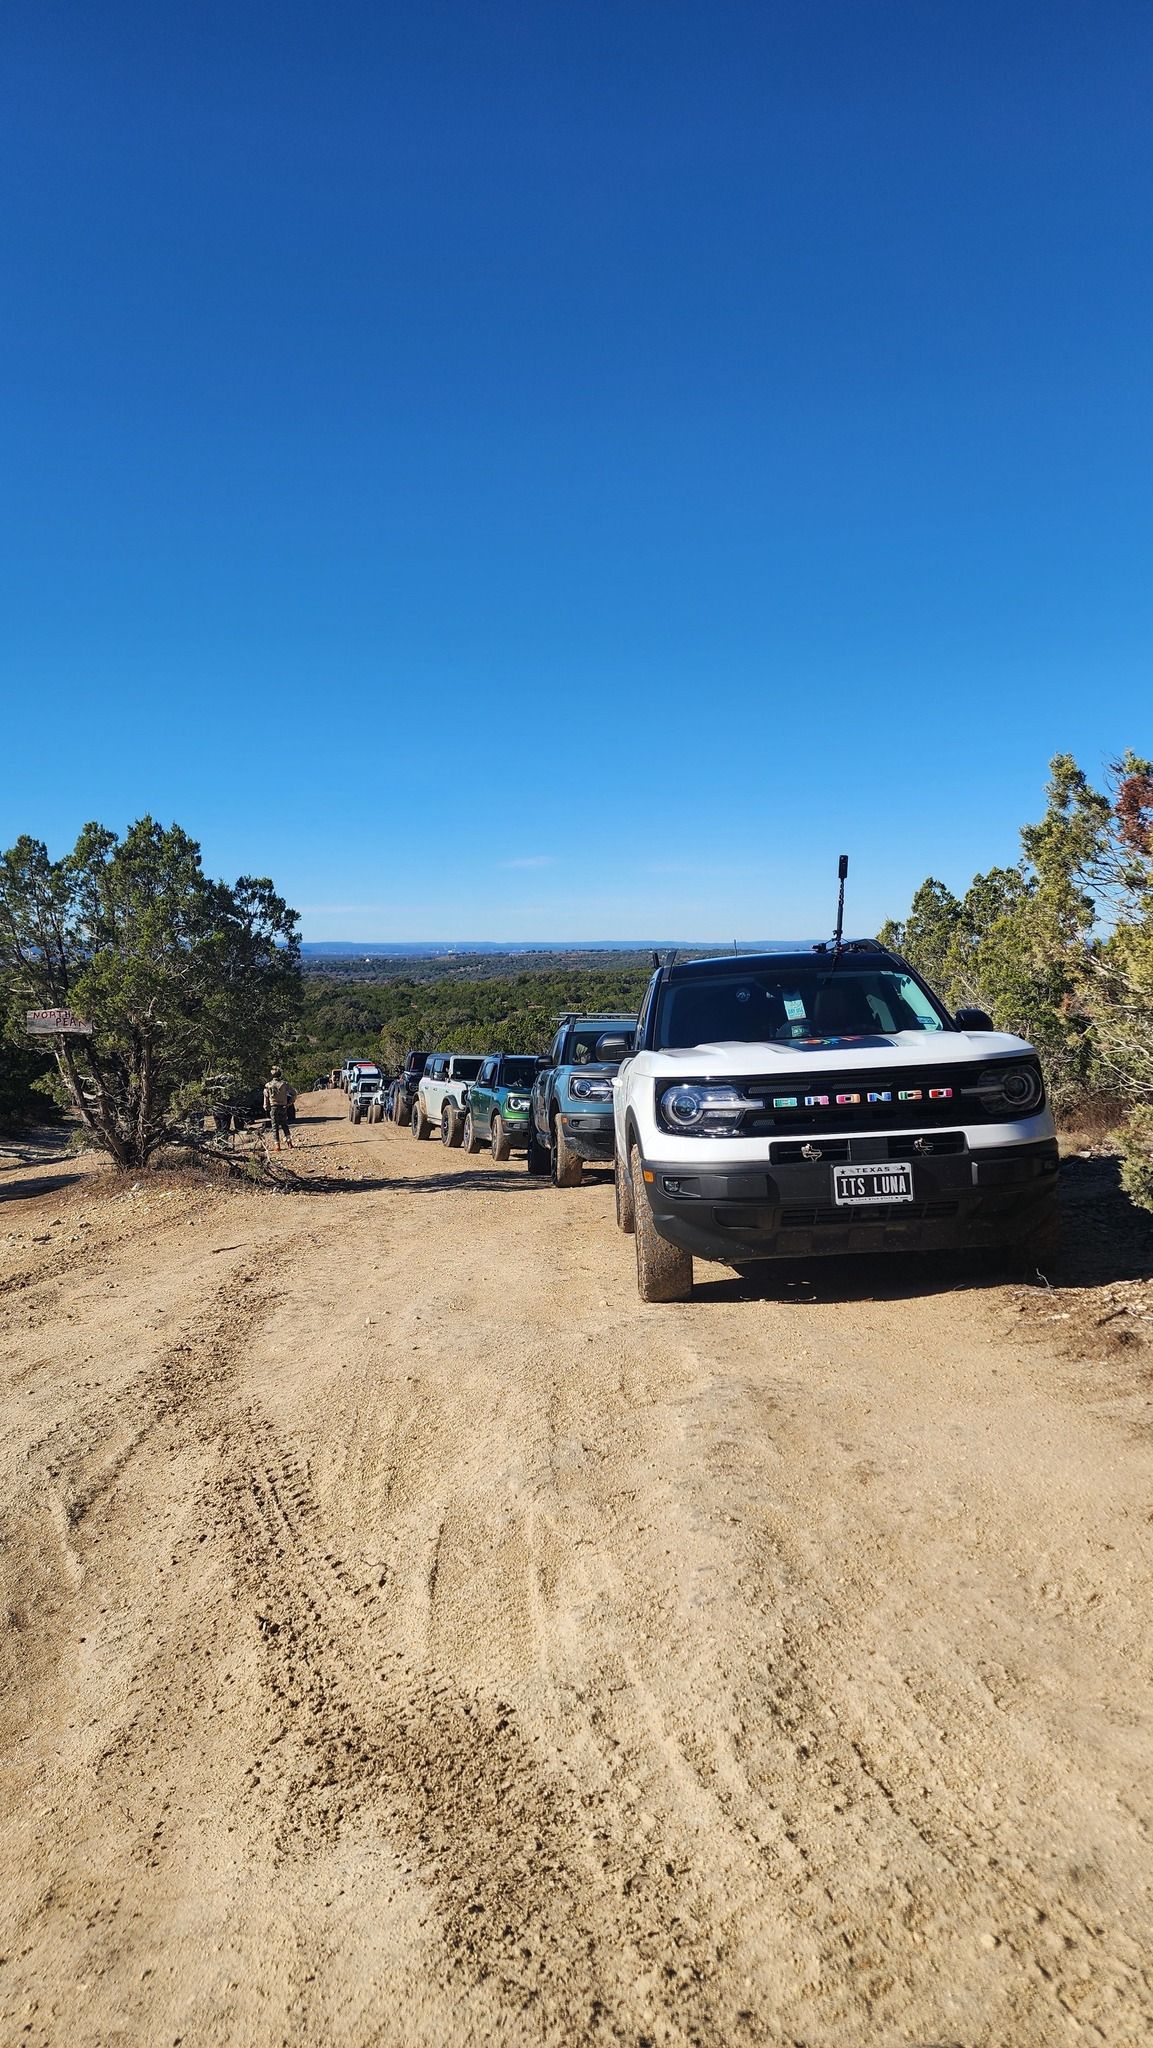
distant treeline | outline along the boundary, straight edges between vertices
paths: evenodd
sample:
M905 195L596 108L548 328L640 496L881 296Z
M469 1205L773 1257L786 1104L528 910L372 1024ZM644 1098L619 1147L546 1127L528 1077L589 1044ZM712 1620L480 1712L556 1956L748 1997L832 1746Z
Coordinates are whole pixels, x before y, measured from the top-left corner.
M410 961L406 978L371 982L310 973L305 980L301 1036L291 1063L294 1080L301 1086L351 1055L375 1056L388 1071L396 1071L411 1048L423 1047L430 1050L545 1052L554 1033L556 1015L564 1009L632 1013L637 1009L652 968L648 958L642 964L605 966L602 952L597 969L566 966L567 956L554 956L547 970L490 975L486 960L483 973L415 976Z
M363 984L392 982L423 983L451 980L469 983L541 974L550 976L578 972L639 973L646 978L651 969L651 953L647 950L608 950L597 948L532 952L443 954L412 956L304 956L301 967L307 980Z

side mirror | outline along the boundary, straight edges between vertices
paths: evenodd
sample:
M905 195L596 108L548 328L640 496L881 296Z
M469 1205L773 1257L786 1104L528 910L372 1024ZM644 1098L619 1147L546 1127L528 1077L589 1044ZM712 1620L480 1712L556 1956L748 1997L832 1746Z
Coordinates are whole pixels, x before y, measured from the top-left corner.
M957 1028L963 1031L992 1031L996 1029L992 1018L983 1010L977 1007L966 1006L957 1010L954 1017Z
M605 1061L620 1060L633 1049L632 1039L618 1034L603 1034L598 1038L596 1047L598 1058Z

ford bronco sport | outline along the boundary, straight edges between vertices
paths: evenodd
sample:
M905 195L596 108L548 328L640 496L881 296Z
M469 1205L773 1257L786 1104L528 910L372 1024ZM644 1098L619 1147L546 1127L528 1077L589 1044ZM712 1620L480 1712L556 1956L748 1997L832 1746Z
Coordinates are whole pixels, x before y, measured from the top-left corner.
M407 1126L410 1122L419 1083L430 1055L426 1051L413 1049L407 1054L403 1067L389 1086L386 1097L385 1114L388 1120L398 1126Z
M434 1130L445 1136L443 1125L447 1116L450 1128L444 1142L459 1145L463 1128L464 1104L470 1082L475 1080L482 1063L481 1056L444 1054L429 1055L419 1081L411 1116L411 1127L414 1137L428 1139Z
M491 1143L493 1159L506 1162L513 1150L524 1150L528 1142L529 1094L541 1064L536 1056L500 1054L490 1056L483 1061L476 1080L470 1085L463 1123L462 1142L466 1153L477 1154L485 1142Z
M561 1018L550 1054L532 1090L527 1159L529 1173L550 1173L555 1184L564 1187L580 1185L585 1161L609 1164L613 1158L613 1080L624 1045L631 1045L636 1019L626 1015L570 1014ZM617 1050L607 1058L600 1043L608 1035L616 1041Z
M645 1301L681 1300L691 1293L693 1255L738 1266L755 1260L835 1253L1017 1247L1036 1258L1051 1251L1056 1233L1057 1142L1037 1054L1024 1040L998 1031L981 1011L950 1012L908 964L869 939L798 953L708 959L660 967L649 982L633 1050L622 1063L614 1100L618 1223L636 1235L638 1286Z

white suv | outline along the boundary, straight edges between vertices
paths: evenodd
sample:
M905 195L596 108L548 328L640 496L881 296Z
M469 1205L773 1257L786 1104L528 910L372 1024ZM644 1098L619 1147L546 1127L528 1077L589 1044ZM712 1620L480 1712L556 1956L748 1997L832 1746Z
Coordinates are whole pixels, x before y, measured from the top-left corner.
M411 1130L417 1139L428 1139L435 1131L442 1134L442 1124L447 1117L454 1133L462 1122L469 1084L477 1078L482 1064L482 1056L441 1054L429 1056L419 1083L411 1117Z
M1035 1257L1050 1255L1056 1234L1057 1143L1037 1054L1023 1039L996 1031L980 1010L948 1011L907 963L869 939L809 951L709 959L658 968L650 982L637 1028L636 1050L624 1056L613 1094L618 1224L636 1235L638 1286L645 1301L678 1300L691 1293L693 1255L737 1266L757 1260L833 1253L1018 1246Z

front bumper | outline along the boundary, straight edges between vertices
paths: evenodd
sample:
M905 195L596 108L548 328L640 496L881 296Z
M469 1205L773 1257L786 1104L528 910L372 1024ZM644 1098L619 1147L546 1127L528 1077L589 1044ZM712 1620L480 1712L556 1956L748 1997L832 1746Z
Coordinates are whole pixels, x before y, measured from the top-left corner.
M505 1109L498 1109L496 1113L500 1115L512 1150L521 1151L527 1149L529 1125L528 1113L511 1114Z
M611 1102L603 1112L584 1110L577 1112L559 1112L559 1120L570 1148L583 1160L593 1163L611 1163L614 1157L614 1137L613 1112Z
M1057 1142L1050 1139L914 1158L914 1201L879 1207L836 1207L828 1163L777 1164L755 1171L731 1168L704 1171L699 1160L645 1162L646 1188L658 1233L698 1257L735 1265L765 1259L906 1250L928 1251L1009 1246L1030 1237L1053 1216L1059 1164Z

